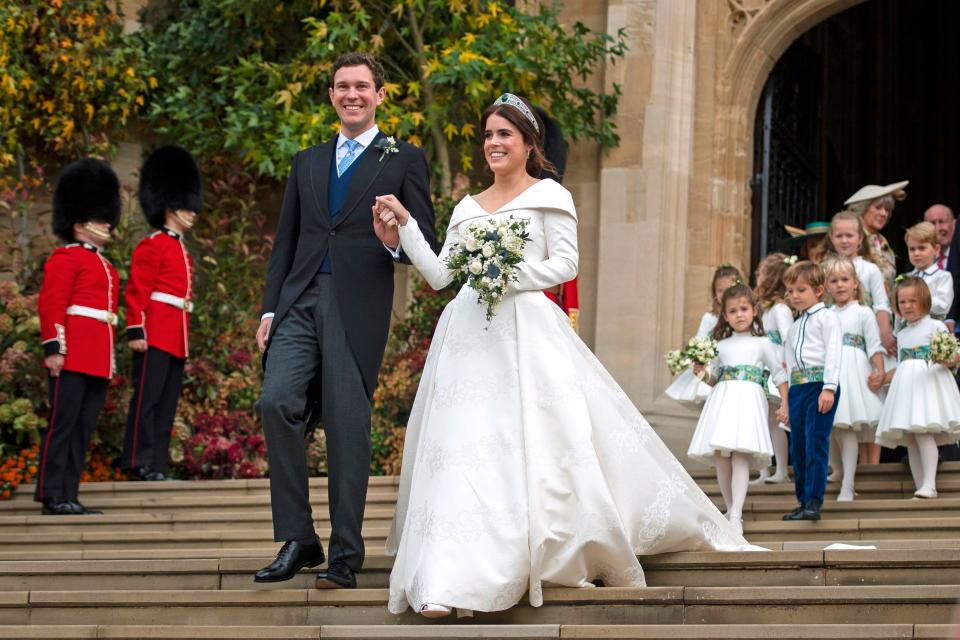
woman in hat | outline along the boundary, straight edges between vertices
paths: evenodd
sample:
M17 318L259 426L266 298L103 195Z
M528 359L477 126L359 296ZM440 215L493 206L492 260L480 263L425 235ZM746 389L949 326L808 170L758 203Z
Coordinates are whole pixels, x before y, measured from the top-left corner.
M905 188L910 181L901 181L884 186L868 185L863 187L844 202L847 209L857 214L861 217L875 261L881 272L887 290L891 292L896 274L896 257L888 242L881 232L888 222L895 206L895 202L905 200Z
M818 264L826 254L825 239L830 227L830 222L815 221L806 224L803 228L783 225L790 237L789 243L801 243L799 252L802 259L807 259Z

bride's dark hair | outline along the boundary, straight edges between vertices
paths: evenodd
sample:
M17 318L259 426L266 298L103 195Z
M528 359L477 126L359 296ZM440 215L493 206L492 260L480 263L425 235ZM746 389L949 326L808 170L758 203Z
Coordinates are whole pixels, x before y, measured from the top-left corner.
M538 131L522 112L515 107L504 103L496 103L487 108L481 116L480 129L482 136L485 131L488 118L494 114L501 116L513 124L520 132L525 143L533 146L526 162L526 172L532 176L539 177L544 170L557 175L557 168L547 160L544 151L544 137L545 125L528 100L519 97L530 110L537 122Z

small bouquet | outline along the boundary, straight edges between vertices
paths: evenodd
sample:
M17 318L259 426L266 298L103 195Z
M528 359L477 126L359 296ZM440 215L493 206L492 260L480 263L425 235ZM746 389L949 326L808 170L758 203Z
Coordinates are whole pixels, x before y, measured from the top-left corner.
M464 275L467 285L479 294L478 304L486 304L486 318L488 322L493 318L496 306L505 294L509 282L518 280L514 268L523 261L522 251L530 235L526 230L529 219L510 216L506 219L488 219L470 223L466 228L458 244L452 248L446 262L447 268Z
M695 336L688 341L683 351L684 356L694 363L704 365L708 365L718 354L718 345L717 341L711 338L703 336ZM697 377L703 378L703 373Z
M669 369L672 375L676 376L691 366L692 362L689 358L685 356L683 350L672 350L667 353L665 358Z
M945 331L938 331L931 336L930 345L930 350L928 360L934 364L942 364L950 367L955 366L955 361L960 344L955 336Z

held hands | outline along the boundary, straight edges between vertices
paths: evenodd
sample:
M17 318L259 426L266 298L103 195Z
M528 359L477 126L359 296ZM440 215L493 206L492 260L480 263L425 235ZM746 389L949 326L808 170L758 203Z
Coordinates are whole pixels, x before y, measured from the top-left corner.
M881 370L875 370L870 374L868 376L868 388L873 392L878 392L885 382L885 372Z
M45 358L44 363L52 377L58 377L64 365L65 357L60 354L53 354Z
M128 345L131 350L137 352L146 352L148 348L147 342L145 339L129 340Z
M262 320L256 333L256 341L261 354L265 350L272 322L273 317L271 316Z
M378 238L387 246L395 249L400 244L398 227L406 225L409 219L409 213L393 194L377 196L376 201L372 208L374 231Z
M775 413L777 421L785 425L789 425L789 414L788 409L784 401Z
M824 389L819 396L818 401L818 411L822 414L828 413L834 405L835 395L834 390Z

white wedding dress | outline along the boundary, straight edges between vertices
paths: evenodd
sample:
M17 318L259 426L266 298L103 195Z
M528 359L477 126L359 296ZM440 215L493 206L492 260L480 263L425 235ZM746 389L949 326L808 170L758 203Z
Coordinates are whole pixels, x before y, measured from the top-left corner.
M433 254L412 217L400 231L402 248L433 289L445 288L454 276L444 264L464 222L486 217L525 217L531 221L518 280L498 306L489 326L475 291L465 286L444 310L437 325L407 427L398 502L386 553L396 556L390 580L389 611L400 614L409 604L416 612L426 603L484 612L510 609L528 590L531 605L542 605L542 586L590 587L597 577L608 586L645 586L644 574L636 555L685 550L739 550L751 548L710 502L586 346L577 338L564 314L541 291L575 277L578 263L576 215L571 195L555 181L543 179L493 214L486 213L469 195L456 206L440 257Z

